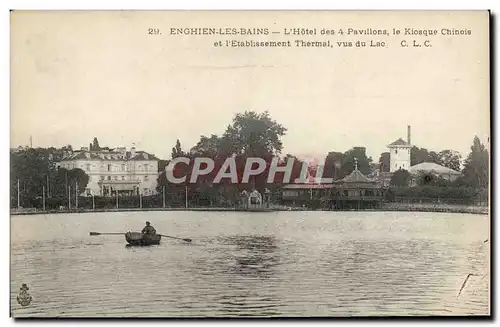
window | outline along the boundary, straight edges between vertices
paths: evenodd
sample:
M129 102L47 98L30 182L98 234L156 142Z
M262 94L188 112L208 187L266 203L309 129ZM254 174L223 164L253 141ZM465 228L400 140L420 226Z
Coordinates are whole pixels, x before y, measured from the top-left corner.
M111 180L111 176L107 176L107 179L110 180Z
M124 180L125 180L125 176L121 176L121 179Z
M114 176L115 178L113 179L118 180L118 176Z
M86 164L86 170L89 171L91 170L91 164Z
M100 180L104 180L106 178L104 176L100 176Z
M108 164L107 167L107 171L111 171L111 164Z
M147 171L148 171L148 164L145 164L144 166L144 170Z
M90 183L92 179L93 178L89 175L88 183L89 182Z
M144 181L147 181L148 179L148 175L145 175L144 177Z
M396 148L395 150L395 154L398 154L398 150Z

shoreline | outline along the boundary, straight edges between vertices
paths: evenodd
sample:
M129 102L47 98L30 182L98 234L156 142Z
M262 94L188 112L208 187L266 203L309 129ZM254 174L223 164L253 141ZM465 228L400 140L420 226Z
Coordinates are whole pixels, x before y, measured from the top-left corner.
M91 213L114 212L136 212L143 211L147 212L154 211L188 211L211 212L254 212L258 213L286 211L312 211L335 212L426 212L455 213L481 214L484 215L489 215L489 208L481 206L451 205L422 205L400 204L393 204L374 209L335 209L331 210L323 209L313 209L297 207L256 208L239 208L219 207L167 208L128 208L88 209L54 210L37 210L29 209L18 211L15 209L10 209L10 215L39 215L48 214Z

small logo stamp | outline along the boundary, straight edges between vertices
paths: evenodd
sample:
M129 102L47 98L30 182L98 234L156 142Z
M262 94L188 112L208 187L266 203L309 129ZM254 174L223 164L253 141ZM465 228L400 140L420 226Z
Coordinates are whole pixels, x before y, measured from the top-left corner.
M32 299L31 295L28 293L29 287L25 284L23 283L20 289L21 290L18 296L17 295L17 300L20 305L24 307L29 305L31 303Z

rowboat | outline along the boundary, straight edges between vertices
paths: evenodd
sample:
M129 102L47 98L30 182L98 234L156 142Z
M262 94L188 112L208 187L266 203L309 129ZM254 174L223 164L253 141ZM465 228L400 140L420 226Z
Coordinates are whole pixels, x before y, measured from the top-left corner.
M125 237L126 241L131 245L140 246L157 245L159 244L161 239L161 235L155 234L157 235L151 235L145 234L138 232L126 232Z

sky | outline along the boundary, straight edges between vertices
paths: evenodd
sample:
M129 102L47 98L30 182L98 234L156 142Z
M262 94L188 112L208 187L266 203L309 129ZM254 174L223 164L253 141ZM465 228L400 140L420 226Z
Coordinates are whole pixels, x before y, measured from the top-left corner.
M299 156L320 157L331 151L345 151L355 146L366 146L368 155L376 161L387 145L400 137L406 139L407 125L412 125L412 144L432 150L453 149L466 156L476 134L488 146L490 120L489 89L489 44L487 12L405 12L336 12L109 12L16 12L11 17L11 146L28 145L31 135L34 147L71 145L76 149L87 145L97 136L101 146L135 146L168 160L176 140L180 139L183 149L187 150L196 144L201 135L222 134L236 113L269 111L273 119L287 128L283 152ZM335 29L384 29L403 28L430 29L453 28L471 30L469 36L337 36L283 36L283 29L300 27ZM212 46L217 40L309 40L354 41L386 40L387 48L226 48ZM170 35L170 29L187 27L244 28L268 28L282 33L263 36ZM402 39L409 42L431 40L432 48L406 48L399 46ZM160 29L162 35L148 35L148 28Z

